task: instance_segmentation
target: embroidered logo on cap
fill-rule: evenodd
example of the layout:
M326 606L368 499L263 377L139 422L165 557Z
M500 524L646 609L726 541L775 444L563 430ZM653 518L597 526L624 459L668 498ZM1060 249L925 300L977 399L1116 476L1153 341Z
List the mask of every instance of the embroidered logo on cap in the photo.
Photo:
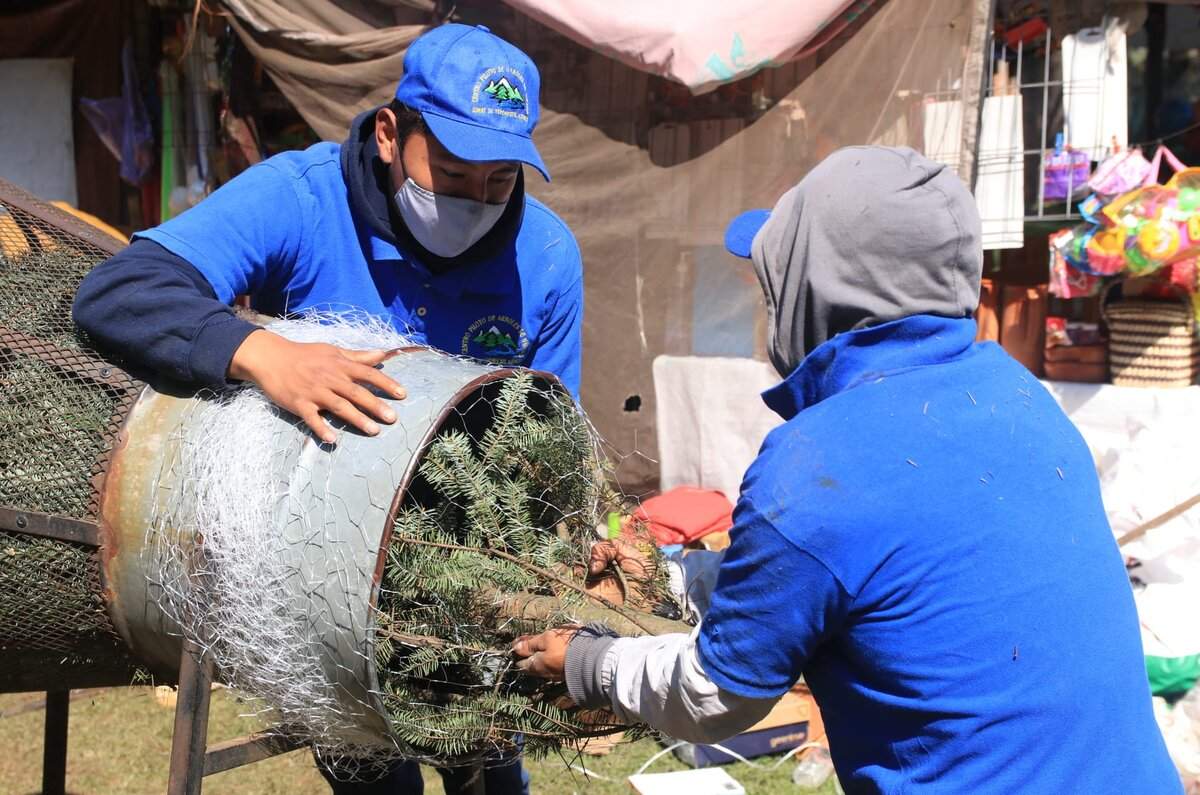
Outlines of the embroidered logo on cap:
M518 89L510 83L506 77L502 77L497 81L491 81L484 90L498 105L509 104L516 107L525 107L525 100Z
M528 92L525 79L520 71L510 66L497 66L486 70L478 77L472 93L472 114L494 114L513 118L524 122L528 122L527 103L526 97Z

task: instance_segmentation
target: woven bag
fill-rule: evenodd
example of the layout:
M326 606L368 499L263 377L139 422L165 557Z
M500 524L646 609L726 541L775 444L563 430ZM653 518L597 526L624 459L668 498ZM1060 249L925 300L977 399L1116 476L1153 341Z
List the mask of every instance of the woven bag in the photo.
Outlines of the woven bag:
M1195 317L1189 301L1184 296L1179 302L1132 299L1102 304L1104 316L1109 329L1109 365L1113 384L1125 386L1158 387L1184 387L1195 383L1200 366L1200 343L1197 339Z

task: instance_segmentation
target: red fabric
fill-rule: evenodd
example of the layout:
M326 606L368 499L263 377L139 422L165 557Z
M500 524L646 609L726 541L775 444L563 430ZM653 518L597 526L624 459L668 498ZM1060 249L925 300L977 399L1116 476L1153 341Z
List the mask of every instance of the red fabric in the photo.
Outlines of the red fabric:
M703 537L711 533L726 531L733 526L733 505L721 492L688 487L679 487L647 500L635 511L634 518L647 526L650 532L660 545L685 544Z

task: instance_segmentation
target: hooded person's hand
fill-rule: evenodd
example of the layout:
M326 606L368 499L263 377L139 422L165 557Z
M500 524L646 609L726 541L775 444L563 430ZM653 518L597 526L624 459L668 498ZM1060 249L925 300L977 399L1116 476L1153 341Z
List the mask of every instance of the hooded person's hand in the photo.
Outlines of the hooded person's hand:
M400 384L376 368L397 351L353 351L322 343L297 343L261 328L250 334L235 352L229 367L230 378L254 382L272 402L303 420L318 438L329 445L337 441L334 429L321 417L321 412L328 412L367 435L377 435L380 429L376 421L390 424L396 421L395 412L367 387L372 387L395 399L404 399L407 393Z
M566 655L569 644L581 628L577 624L551 629L537 635L525 635L517 638L511 647L512 653L519 659L515 666L524 672L543 678L560 681L564 678Z

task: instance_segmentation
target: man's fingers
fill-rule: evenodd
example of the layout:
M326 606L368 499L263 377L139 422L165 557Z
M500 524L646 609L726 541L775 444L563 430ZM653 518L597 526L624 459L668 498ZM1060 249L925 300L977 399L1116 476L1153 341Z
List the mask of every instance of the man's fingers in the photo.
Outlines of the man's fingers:
M377 423L354 406L349 400L331 392L327 398L321 402L323 408L347 424L370 436L378 435L380 429Z
M335 389L335 393L348 400L359 409L365 411L378 420L389 424L395 422L396 414L386 403L369 390L353 382L349 382L343 386Z
M592 546L590 554L589 573L593 575L597 575L603 572L608 566L610 562L617 558L618 554L617 547L610 542L604 541L596 543Z
M336 442L336 434L332 428L320 415L316 405L305 411L301 411L298 415L320 440L327 444L332 444Z
M527 674L541 678L557 678L555 674L549 670L544 661L544 654L540 652L530 657L518 661L515 666L519 670Z
M375 367L395 355L398 351L394 349L388 350L372 350L364 351L344 349L339 349L344 356L354 362L371 367Z
M359 363L349 374L357 382L373 386L381 392L397 399L403 399L407 396L405 388L383 372L371 366Z
M524 635L517 638L514 642L511 648L513 653L521 657L528 657L545 649L545 639L543 635Z

